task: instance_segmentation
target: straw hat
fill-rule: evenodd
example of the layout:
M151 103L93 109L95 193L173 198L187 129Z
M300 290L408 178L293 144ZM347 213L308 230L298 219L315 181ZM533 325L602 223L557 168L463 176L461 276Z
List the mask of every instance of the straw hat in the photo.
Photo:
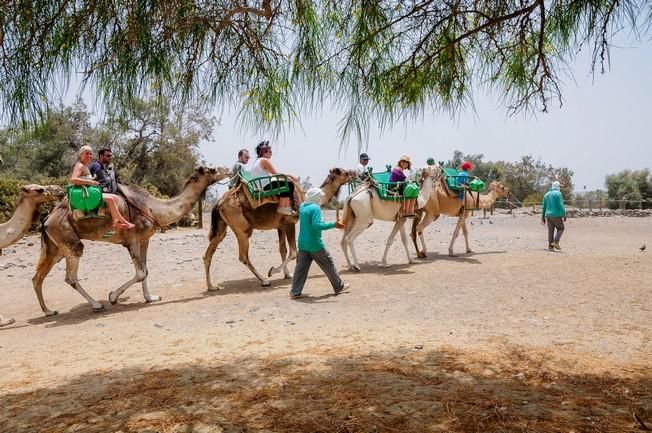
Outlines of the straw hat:
M404 161L408 163L408 170L412 169L411 168L411 160L410 156L406 155L402 155L399 160L397 165L400 165L401 162Z

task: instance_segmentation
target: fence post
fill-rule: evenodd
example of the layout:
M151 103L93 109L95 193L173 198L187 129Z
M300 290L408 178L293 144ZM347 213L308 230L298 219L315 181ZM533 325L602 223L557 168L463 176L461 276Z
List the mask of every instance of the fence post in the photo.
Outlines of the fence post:
M598 200L598 206L599 210L602 210L602 197L599 197Z
M624 210L625 210L626 204L626 200L619 199L621 200L617 200L619 205L619 209Z
M591 212L593 211L592 207L593 209L593 200L591 199L588 200L589 211Z

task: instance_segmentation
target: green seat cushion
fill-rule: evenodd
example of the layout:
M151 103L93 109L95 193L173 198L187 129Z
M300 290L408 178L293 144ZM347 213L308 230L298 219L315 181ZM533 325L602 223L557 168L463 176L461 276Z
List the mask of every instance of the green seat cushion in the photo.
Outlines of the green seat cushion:
M102 197L102 192L99 186L85 185L87 186L77 185L67 185L67 193L70 205L72 209L84 211L84 212L94 210L104 205Z

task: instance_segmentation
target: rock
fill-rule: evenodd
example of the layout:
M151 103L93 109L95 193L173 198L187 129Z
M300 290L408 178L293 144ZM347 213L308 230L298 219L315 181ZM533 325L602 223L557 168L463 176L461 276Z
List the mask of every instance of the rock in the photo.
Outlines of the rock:
M421 344L417 344L413 347L416 349L423 349L423 345Z

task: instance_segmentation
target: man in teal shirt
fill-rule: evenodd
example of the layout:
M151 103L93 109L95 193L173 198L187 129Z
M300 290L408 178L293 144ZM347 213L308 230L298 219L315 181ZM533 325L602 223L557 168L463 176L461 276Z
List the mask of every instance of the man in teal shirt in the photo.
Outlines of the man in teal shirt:
M326 249L321 237L321 231L336 228L341 229L345 226L339 222L329 223L323 222L320 203L324 193L318 188L311 188L306 193L305 200L301 205L299 210L300 226L298 242L298 255L290 293L290 297L294 299L302 297L302 291L306 281L311 264L313 260L317 263L327 276L336 294L340 293L348 287L341 279L336 269L332 258Z
M549 250L553 251L554 249L561 250L559 243L561 237L564 231L564 221L566 221L566 213L562 194L560 190L560 182L554 181L549 191L544 195L542 213L542 226L547 222L548 232Z

